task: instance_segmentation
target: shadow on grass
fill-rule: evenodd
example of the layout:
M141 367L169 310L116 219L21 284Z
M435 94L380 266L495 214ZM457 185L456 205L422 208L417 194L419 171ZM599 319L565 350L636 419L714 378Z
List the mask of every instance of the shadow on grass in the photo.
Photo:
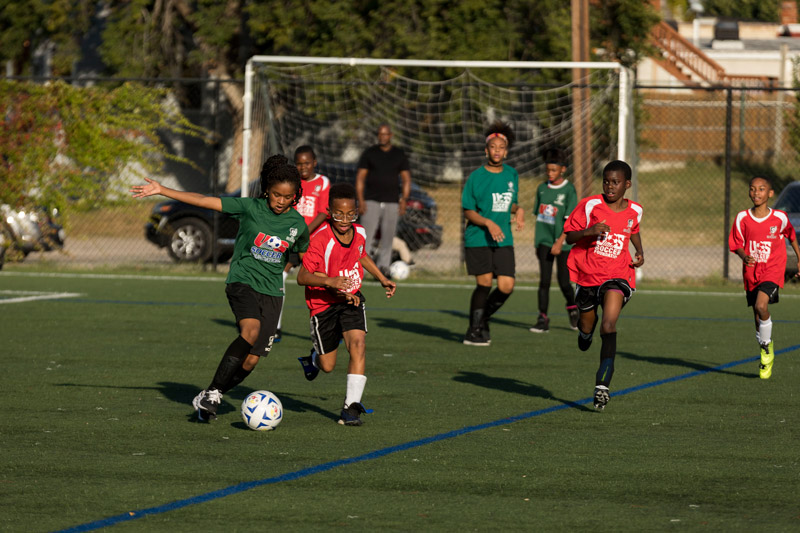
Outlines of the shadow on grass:
M463 333L456 333L448 329L430 324L404 321L391 318L377 318L370 321L376 322L379 327L396 329L406 333L413 333L429 337L434 337L450 341L461 342L463 338Z
M495 315L490 318L489 325L500 324L512 327L528 329L533 325L533 323L523 322L501 318ZM468 325L468 314L467 312L451 310L441 310L440 312L453 316L463 318L465 326Z
M682 367L697 371L730 375L748 379L757 379L758 375L754 372L750 373L732 371L723 369L719 369L714 366L699 361L670 357L658 357L644 356L627 352L617 352L617 356L636 361L640 361L660 365Z
M537 385L524 382L515 379L490 376L482 373L464 371L460 371L459 374L451 378L455 381L469 384L500 391L527 396L537 397L558 402L578 410L594 412L594 410L572 401L563 399L556 397L548 390Z
M57 385L64 387L75 387L130 390L151 390L159 392L167 399L173 402L184 405L191 409L192 401L200 390L197 385L167 381L163 381L151 386L127 386L63 383ZM338 421L340 413L332 412L300 398L310 398L324 402L328 401L329 397L321 396L306 396L276 391L272 391L280 400L285 411L301 413L306 412L312 412L333 420ZM257 390L243 385L235 388L224 395L217 412L219 416L235 412L240 410L241 402L252 392ZM192 423L197 421L195 414L191 413L188 418Z

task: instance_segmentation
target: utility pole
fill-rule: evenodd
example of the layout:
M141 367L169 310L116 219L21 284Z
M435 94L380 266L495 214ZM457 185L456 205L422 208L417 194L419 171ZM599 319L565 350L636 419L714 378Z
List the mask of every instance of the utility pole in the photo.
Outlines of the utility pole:
M590 90L588 86L589 80L589 70L582 68L573 68L572 73L573 86L572 93L573 157L574 179L579 198L591 195L592 164L591 139ZM579 62L589 62L589 0L571 0L572 52L572 61Z

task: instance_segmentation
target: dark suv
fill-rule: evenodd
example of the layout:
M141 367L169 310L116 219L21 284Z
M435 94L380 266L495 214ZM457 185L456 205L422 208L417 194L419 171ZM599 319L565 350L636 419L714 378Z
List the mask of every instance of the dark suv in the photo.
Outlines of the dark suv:
M238 229L238 221L226 215L173 200L169 200L160 203L155 206L145 227L146 238L157 245L166 248L171 258L177 262L207 262L212 258L214 217L216 214L218 227L216 244L218 261L222 262L231 259L235 239ZM424 248L438 248L442 241L442 227L436 224L437 208L435 201L413 182L405 215L398 220L396 235L404 241L411 252ZM354 173L354 165L332 166L318 169L320 173L327 175L333 181L353 181ZM239 192L223 194L223 196L241 196Z
M774 208L786 212L792 225L797 233L800 235L800 181L794 181L785 186L778 196L774 204ZM786 241L787 251L787 263L785 276L787 280L792 279L797 273L797 263L798 259L795 254L788 240Z

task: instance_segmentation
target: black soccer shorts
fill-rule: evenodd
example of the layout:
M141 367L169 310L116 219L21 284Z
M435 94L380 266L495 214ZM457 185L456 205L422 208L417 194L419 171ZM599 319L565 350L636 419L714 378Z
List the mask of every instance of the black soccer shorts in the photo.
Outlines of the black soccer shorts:
M773 282L763 282L751 291L746 292L747 305L751 307L755 305L758 293L759 292L763 292L769 296L769 304L779 303L779 285Z
M269 356L276 331L284 298L258 293L245 283L229 283L226 287L226 294L237 324L243 319L250 318L260 320L260 329L259 336L249 353L259 356Z
M345 331L360 330L367 332L365 306L363 298L358 306L344 303L336 303L324 311L315 315L310 318L310 334L314 348L318 354L322 355L333 351L337 349Z
M605 293L609 290L619 290L623 295L623 308L627 303L635 291L624 279L615 279L608 280L599 286L577 286L575 298L576 304L580 311L587 312L598 307L602 307Z

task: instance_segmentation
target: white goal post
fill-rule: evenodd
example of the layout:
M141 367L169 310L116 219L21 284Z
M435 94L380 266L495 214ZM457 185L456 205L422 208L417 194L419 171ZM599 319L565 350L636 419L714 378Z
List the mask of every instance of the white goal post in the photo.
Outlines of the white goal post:
M415 67L424 68L473 70L478 69L507 69L530 70L559 69L584 69L588 71L612 71L617 73L616 82L618 86L616 141L616 158L630 162L635 155L634 144L632 98L632 75L629 69L615 62L498 61L421 60L329 57L276 56L257 55L250 58L246 64L245 77L242 165L242 194L246 195L251 181L257 176L261 164L265 158L265 145L271 135L270 148L275 149L281 145L275 142L275 130L273 121L276 112L269 101L263 101L255 91L255 82L259 67L266 65L292 65L298 67L309 65L322 66L401 68ZM254 135L254 118L256 114L266 116L269 124L260 124ZM634 179L633 197L636 198L636 180ZM363 122L363 127L369 127L368 122ZM358 122L360 117L352 117ZM303 76L301 71L296 76ZM419 83L436 83L428 81Z

